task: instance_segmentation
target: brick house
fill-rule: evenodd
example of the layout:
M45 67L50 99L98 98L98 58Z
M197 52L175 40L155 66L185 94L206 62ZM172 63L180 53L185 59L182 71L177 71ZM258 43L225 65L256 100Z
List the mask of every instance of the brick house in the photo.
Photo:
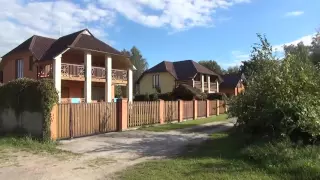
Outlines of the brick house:
M132 71L134 67L128 57L124 55L117 50L93 36L89 29L85 29L56 39L35 35L26 40L3 56L0 65L0 83L6 83L12 80L25 77L34 79L49 78L54 79L54 84L58 92L60 102L69 102L77 99L80 101L90 102L103 100L110 103L114 97L115 86L119 86L126 87L126 96L132 102L132 89L133 85L132 76Z

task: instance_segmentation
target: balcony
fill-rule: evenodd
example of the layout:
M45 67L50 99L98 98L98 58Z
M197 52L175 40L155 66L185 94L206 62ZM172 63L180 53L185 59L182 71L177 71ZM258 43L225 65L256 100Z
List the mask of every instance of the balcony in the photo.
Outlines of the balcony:
M84 65L71 64L65 63L61 63L61 79L64 80L85 81L85 69ZM128 79L127 72L128 71L124 70L112 69L112 82L116 84L127 84ZM105 82L105 75L106 73L105 68L92 66L91 71L92 78L92 82ZM53 76L52 71L53 73L52 65L50 64L51 65L40 66L38 70L38 77L41 78L52 78Z

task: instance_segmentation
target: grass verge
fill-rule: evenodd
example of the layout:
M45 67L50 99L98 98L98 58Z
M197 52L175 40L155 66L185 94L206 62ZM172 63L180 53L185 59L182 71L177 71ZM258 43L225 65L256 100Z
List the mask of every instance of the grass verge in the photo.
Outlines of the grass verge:
M246 141L241 135L237 135L225 133L220 133L212 136L210 140L206 141L200 145L187 147L185 152L179 157L172 159L151 161L137 165L118 175L120 179L129 180L172 180L176 179L193 180L199 179L203 180L210 179L225 179L229 180L238 179L242 180L253 179L320 179L320 147L316 146L295 146L288 142L269 143L265 143L246 145Z
M190 120L179 123L171 123L160 125L145 127L141 127L140 130L152 131L157 132L162 132L167 131L180 129L187 128L203 124L220 121L227 120L228 116L229 115L224 114L223 115L215 116L207 118L198 119L194 120Z
M30 137L8 137L4 136L6 137L0 137L0 150L4 150L25 151L30 152L35 154L40 153L59 154L64 153L68 153L68 152L58 149L57 148L58 143L57 142L47 141L48 142L39 141Z

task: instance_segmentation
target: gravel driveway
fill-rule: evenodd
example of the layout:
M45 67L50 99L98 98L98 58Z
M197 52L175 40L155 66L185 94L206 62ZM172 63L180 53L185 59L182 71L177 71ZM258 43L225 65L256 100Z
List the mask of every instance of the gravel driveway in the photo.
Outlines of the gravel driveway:
M217 132L226 130L233 126L235 119L228 120L230 121L212 123L196 127L177 131L161 132L153 132L134 130L136 131L130 131L110 133L93 136L62 141L59 147L61 149L81 154L80 156L69 158L63 160L50 157L37 157L37 155L28 155L24 154L14 155L15 159L14 165L1 166L0 162L0 179L19 179L23 176L23 179L48 179L52 180L73 179L81 180L100 179L112 179L114 173L133 165L147 160L168 157L176 155L186 145L192 143L199 143L208 138L208 135Z

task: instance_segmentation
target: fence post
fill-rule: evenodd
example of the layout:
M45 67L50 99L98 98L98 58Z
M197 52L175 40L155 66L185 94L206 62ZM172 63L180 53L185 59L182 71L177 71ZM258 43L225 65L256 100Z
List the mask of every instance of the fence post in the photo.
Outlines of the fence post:
M164 100L159 100L159 116L160 124L164 124Z
M179 112L178 110L179 113L178 122L182 122L183 121L184 109L184 105L183 100L179 100L178 103L178 108Z
M194 115L193 118L193 119L197 119L198 107L198 101L197 100L193 100L193 105L194 103L193 108L194 108L193 111L194 114L192 115Z
M128 127L128 99L126 98L121 98L123 99L119 99L117 103L117 119L119 127L119 131L123 131L127 129Z
M217 104L217 108L216 115L218 116L220 113L220 107L219 100L216 100Z
M51 140L56 140L57 138L57 129L58 125L57 122L58 124L57 120L58 121L57 117L58 119L57 108L58 110L57 104L55 104L52 109L51 112L51 116L50 114L51 120L50 118L51 122L50 127L50 131L51 135L50 133Z
M210 115L210 101L208 100L206 100L206 117L209 117Z

